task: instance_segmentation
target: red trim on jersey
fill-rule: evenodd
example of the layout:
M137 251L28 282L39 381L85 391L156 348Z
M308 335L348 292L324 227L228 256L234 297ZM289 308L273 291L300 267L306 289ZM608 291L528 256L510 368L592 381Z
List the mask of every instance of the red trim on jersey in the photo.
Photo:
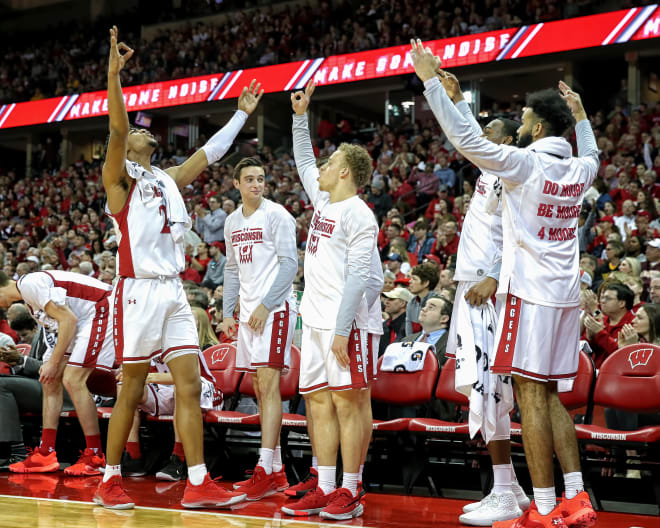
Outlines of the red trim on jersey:
M505 310L503 326L495 358L490 372L501 374L511 374L520 318L520 313L522 304L522 300L508 292L505 305L503 309Z
M545 382L550 381L555 381L563 379L572 378L577 377L577 371L569 374L554 374L548 375L540 374L525 370L513 367L511 369L511 374L519 375L525 377Z
M130 240L128 224L128 216L130 203L134 191L137 185L135 180L132 180L132 185L128 197L124 206L119 213L110 215L116 220L119 227L121 236L118 244L119 265L118 276L135 278L135 274L134 269L130 245Z
M96 314L91 326L90 336L86 353L83 362L84 367L89 368L95 367L97 362L98 356L104 345L109 315L109 305L107 297L96 304Z
M124 277L120 277L116 284L113 312L113 337L115 348L116 362L121 365L124 361L123 354L124 347L123 330L123 290L125 278Z
M41 271L50 277L53 282L55 287L59 287L65 289L68 297L71 297L94 302L99 302L111 294L111 290L106 290L85 284L72 281L63 281L55 279L52 274L47 271Z
M361 332L354 324L350 334L347 348L350 364L351 384L345 388L362 388L367 386L367 374L364 369L365 365L364 357L364 353L368 353L367 347L365 348L361 338ZM342 389L342 387L331 387L331 390L335 390Z
M162 353L163 357L167 356L171 352L180 350L185 349L194 350L198 352L199 354L200 349L198 345L194 345L190 344L192 345L185 345L167 348L163 354Z
M286 301L284 310L274 313L273 317L270 348L268 362L262 364L252 363L251 367L265 366L282 369L284 366L285 355L289 329L289 305Z
M369 333L367 346L368 350L367 359L366 370L369 381L377 381L377 370L378 352L377 347L374 346L374 339L381 337L376 334Z
M299 390L300 393L303 394L326 388L328 385L327 381L322 383L314 386L304 388L300 387Z

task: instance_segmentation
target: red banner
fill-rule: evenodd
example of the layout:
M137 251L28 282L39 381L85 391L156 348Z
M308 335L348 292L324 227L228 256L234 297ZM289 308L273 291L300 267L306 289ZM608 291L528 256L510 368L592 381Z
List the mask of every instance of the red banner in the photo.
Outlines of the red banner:
M259 80L267 93L300 89L313 77L318 85L337 84L399 75L413 72L408 45L388 48L196 77L123 88L125 103L128 111L134 111L235 98L253 78ZM660 37L660 9L656 3L648 6L558 21L428 42L424 44L441 57L446 68L533 56ZM0 106L0 129L107 115L106 90Z

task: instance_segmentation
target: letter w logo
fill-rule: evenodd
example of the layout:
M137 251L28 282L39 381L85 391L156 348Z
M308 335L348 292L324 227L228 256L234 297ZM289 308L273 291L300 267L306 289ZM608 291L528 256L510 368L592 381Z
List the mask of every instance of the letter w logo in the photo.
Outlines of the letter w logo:
M218 349L213 351L211 357L211 364L213 365L217 363L223 363L229 351L228 348L224 347L220 349Z
M639 366L646 366L651 358L653 353L653 349L649 348L644 348L631 352L628 359L633 369Z

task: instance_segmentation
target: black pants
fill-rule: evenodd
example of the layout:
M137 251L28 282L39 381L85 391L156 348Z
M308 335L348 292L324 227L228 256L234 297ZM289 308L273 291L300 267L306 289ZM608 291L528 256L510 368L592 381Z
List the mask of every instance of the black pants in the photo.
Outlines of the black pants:
M25 412L42 413L42 398L43 394L42 387L37 379L20 376L11 376L1 375L0 380L0 442L23 442L20 418L20 413ZM64 390L63 410L72 410L73 408L69 395Z

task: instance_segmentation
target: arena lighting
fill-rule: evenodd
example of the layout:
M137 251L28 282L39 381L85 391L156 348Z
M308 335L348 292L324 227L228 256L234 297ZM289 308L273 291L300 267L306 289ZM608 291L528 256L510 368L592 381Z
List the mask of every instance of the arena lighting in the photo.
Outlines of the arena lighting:
M312 77L319 85L338 84L413 73L408 45L361 52L176 80L128 87L122 89L128 112L236 98L244 85L256 77L268 93L302 89ZM443 61L443 67L448 68L555 53L565 51L609 45L660 37L660 9L656 3L645 7L638 7L595 15L446 39L425 42ZM0 129L102 116L107 114L107 96L105 90L34 101L0 105Z

